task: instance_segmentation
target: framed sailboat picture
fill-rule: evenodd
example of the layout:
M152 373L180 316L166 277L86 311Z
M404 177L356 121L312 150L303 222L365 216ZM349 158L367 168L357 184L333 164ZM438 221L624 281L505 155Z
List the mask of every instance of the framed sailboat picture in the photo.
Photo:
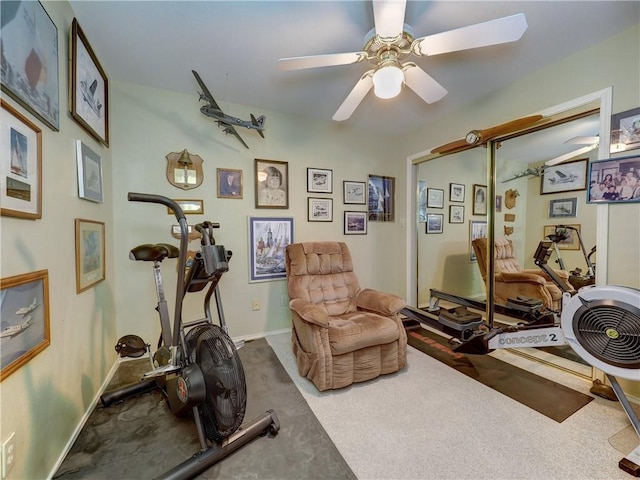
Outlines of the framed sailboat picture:
M250 283L286 279L285 260L285 248L293 242L293 218L255 217L249 217L250 273Z

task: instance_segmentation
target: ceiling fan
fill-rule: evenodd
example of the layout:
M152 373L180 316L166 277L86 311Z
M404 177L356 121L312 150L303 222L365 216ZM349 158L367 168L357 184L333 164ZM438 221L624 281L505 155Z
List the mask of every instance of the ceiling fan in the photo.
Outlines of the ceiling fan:
M528 27L524 14L518 14L468 26L423 37L414 38L412 28L404 23L406 0L373 0L374 28L365 36L363 50L358 52L305 56L278 59L278 67L282 70L293 70L360 63L366 61L372 64L373 68L365 72L333 116L333 120L342 121L349 118L372 87L379 98L393 98L399 94L404 83L427 103L436 102L447 94L447 90L413 62L405 61L410 56L429 56L518 41Z
M599 147L599 136L578 136L563 142L566 144L587 145L585 146L549 160L545 162L545 166L552 166L560 164L577 156L591 151Z

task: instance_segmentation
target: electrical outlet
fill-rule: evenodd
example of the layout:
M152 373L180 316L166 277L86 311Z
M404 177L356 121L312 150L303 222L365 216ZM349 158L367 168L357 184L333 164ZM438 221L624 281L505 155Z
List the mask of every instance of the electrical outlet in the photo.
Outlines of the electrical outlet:
M2 478L4 479L15 463L15 432L12 432L7 439L2 442L1 449L1 456Z
M252 301L252 309L253 311L257 311L260 310L260 300L256 298L255 297Z

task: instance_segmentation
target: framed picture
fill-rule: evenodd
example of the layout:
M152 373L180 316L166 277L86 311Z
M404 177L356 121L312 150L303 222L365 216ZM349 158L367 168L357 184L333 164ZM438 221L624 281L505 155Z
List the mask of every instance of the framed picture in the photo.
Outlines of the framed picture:
M289 209L288 178L288 163L280 161L255 159L255 208L278 208Z
M640 202L640 155L591 162L590 167L590 186L587 197L587 203L627 203Z
M293 242L293 218L283 218L249 217L250 273L250 282L256 282L286 279L285 254L286 247Z
M173 199L180 207L185 215L192 214L204 214L204 209L203 200L199 199ZM171 208L167 208L167 212L170 216L175 214Z
M487 237L487 221L480 221L470 220L469 223L469 261L472 262L478 261L477 260L472 244L473 240L480 238Z
M332 193L332 170L328 169L307 168L307 191L315 193Z
M77 139L76 144L76 150L78 177L78 193L80 198L100 203L104 201L103 194L103 186L102 163L101 157L81 141Z
M464 206L460 205L450 205L449 212L449 223L459 224L464 223Z
M473 184L473 209L472 211L473 215L487 215L487 186L485 185Z
M503 196L501 195L496 195L495 200L495 211L498 213L502 212L502 208Z
M587 186L587 171L588 159L581 159L575 161L564 163L543 169L541 177L541 194L548 194L571 191L585 190Z
M636 108L612 115L611 120L611 133L610 152L613 153L640 148L640 108Z
M426 234L438 234L443 233L443 224L444 214L427 214L426 229Z
M217 174L217 198L228 198L243 199L243 174L242 170L217 168L216 170Z
M451 202L464 202L465 198L465 185L456 183L450 183L450 194L449 198Z
M0 125L0 195L1 215L32 219L41 219L42 213L42 132L36 125L21 114L9 104L0 100L1 108Z
M581 248L579 243L580 225L575 224L571 225L566 225L576 229L578 233L576 235L576 231L569 228L561 228L555 225L548 225L544 226L543 237L545 238L551 235L558 235L566 238L556 243L559 249L564 250L578 250Z
M59 109L58 32L54 23L48 15L41 2L37 1L21 2L4 2L0 3L2 23L2 52L1 89L54 131L59 131Z
M329 222L333 221L333 200L329 198L316 198L308 197L308 221L313 222Z
M72 22L71 39L71 115L88 133L106 146L109 145L108 79L77 20L74 18Z
M576 217L577 211L577 197L571 198L558 199L550 200L549 205L549 218L557 218Z
M366 205L366 182L350 181L343 181L343 192L344 204L359 204Z
M344 214L344 235L367 235L367 212L345 211Z
M369 175L368 188L368 221L375 221L392 222L395 218L395 178L385 176Z
M427 208L444 208L444 190L440 189L428 188L427 191Z
M105 223L77 218L75 221L75 246L76 268L76 288L78 294L90 288L105 279Z
M28 362L39 353L50 345L49 293L48 282L48 270L41 270L30 273L0 279L0 288L2 328L0 335L2 346L0 353L0 382L6 378Z
M426 213L427 205L427 184L426 180L417 180L417 219L418 223L422 223L426 222L426 218L427 212Z

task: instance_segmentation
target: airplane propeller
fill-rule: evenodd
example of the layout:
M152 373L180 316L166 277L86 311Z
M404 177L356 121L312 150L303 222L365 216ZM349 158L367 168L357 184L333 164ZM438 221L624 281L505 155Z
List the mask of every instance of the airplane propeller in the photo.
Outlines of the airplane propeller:
M404 61L412 55L417 57L430 56L518 41L528 27L524 14L518 14L414 39L411 27L404 24L406 5L406 0L373 0L374 28L365 36L363 51L284 58L278 60L279 70L295 70L362 63L367 61L375 67L364 73L333 116L334 121L348 120L374 85L374 74L388 67L395 67L395 72L402 85L406 85L426 103L434 103L447 95L447 90L416 64Z

